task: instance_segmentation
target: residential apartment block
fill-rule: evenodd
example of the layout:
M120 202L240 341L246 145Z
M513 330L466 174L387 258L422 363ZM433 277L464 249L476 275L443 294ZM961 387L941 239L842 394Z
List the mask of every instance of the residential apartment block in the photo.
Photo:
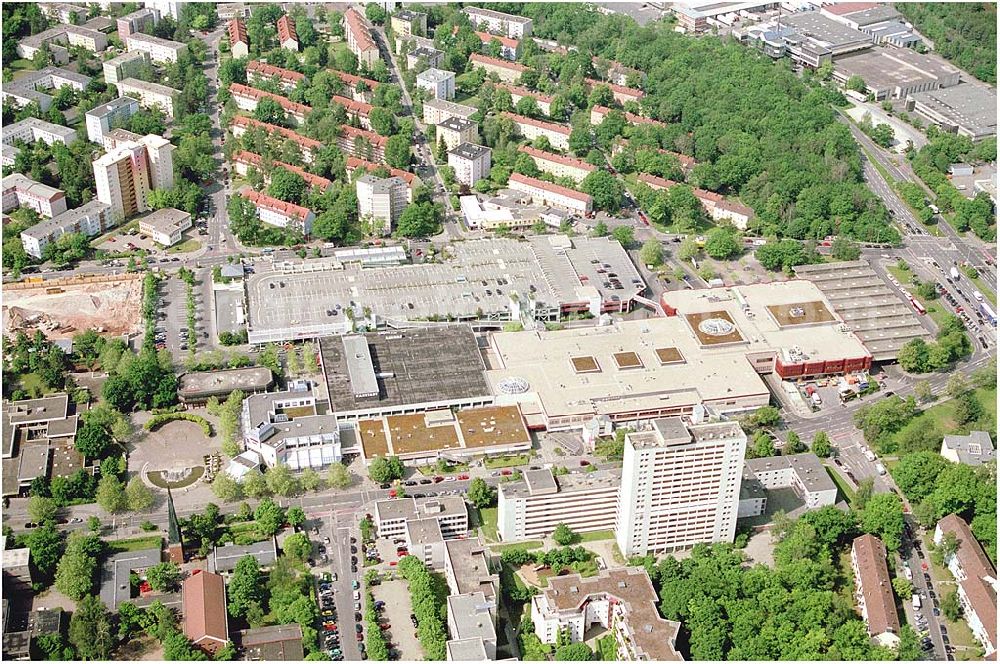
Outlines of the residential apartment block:
M617 661L679 661L683 659L676 649L676 639L681 625L660 617L657 607L659 600L646 571L642 567L600 571L595 577L583 578L579 575L572 575L549 577L547 588L531 599L531 618L536 634L542 643L555 644L561 632L567 633L572 643L582 642L588 629L595 625L603 626L614 637Z
M237 83L231 83L229 89L238 108L251 113L255 111L259 102L263 99L270 99L279 104L296 126L304 124L306 116L312 111L311 107L291 101L280 95Z
M595 86L604 85L609 87L616 102L620 104L624 104L631 101L639 102L646 94L641 90L620 85L613 83L588 78L583 82L592 89Z
M92 81L91 77L85 76L72 71L56 67L47 67L44 69L27 73L14 81L6 82L2 88L2 98L4 102L11 101L15 108L21 108L33 102L37 103L43 112L48 110L52 102L52 96L42 91L57 90L65 85L80 93L87 88Z
M276 161L266 162L262 156L245 151L239 151L232 156L235 171L241 175L246 175L251 167L258 169L263 174L265 185L270 182L271 174L275 168L285 169L302 177L308 186L321 192L328 190L332 185L332 181L326 178L308 172L300 167L283 162Z
M502 58L512 61L517 60L520 54L520 42L516 39L508 37L495 35L485 32L477 31L475 33L484 47L489 46L493 41L497 41L500 45L500 54Z
M448 163L455 171L456 180L470 187L474 186L476 182L489 176L491 165L491 150L487 147L470 143L462 143L448 153Z
M402 179L406 183L407 187L406 201L409 203L413 201L413 191L419 182L416 176L412 173L403 170L390 167L355 157L349 156L346 161L346 171L349 178L352 178L354 173L357 169L362 168L367 172L371 172L379 168L388 168L391 176Z
M497 608L495 599L488 599L481 591L472 593L452 595L447 598L447 617L448 633L452 641L466 642L471 640L482 644L487 660L496 660L497 632L496 626Z
M440 68L444 61L444 52L434 48L426 46L418 46L406 54L406 64L408 70L417 68L423 60L427 67L434 68Z
M245 23L241 17L233 17L227 24L227 34L229 42L231 55L236 59L246 57L249 55L249 41ZM250 64L248 62L248 71Z
M235 137L241 137L247 130L261 131L269 135L278 134L285 139L293 142L299 147L304 162L308 164L312 162L315 153L319 151L323 145L320 141L303 136L290 129L258 121L252 118L241 116L235 116L232 121L231 130Z
M107 83L116 85L126 79L137 77L150 62L149 52L144 51L126 51L103 63L102 67L104 76Z
M88 8L64 3L46 3L39 5L45 15L52 19L65 24L74 24L85 22L88 12Z
M426 124L437 125L453 117L469 120L471 116L478 112L476 108L441 99L429 99L424 102L423 107L423 120Z
M118 83L119 94L137 99L142 107L147 108L159 107L164 113L167 120L172 120L174 116L175 101L181 91L160 84L143 81L133 78L127 78Z
M532 32L532 20L528 18L504 13L481 7L466 7L462 10L469 18L473 25L489 32L519 40L531 36Z
M110 206L112 217L116 220L125 220L138 213L149 209L147 201L149 192L154 189L169 189L173 187L174 180L172 154L174 147L168 140L156 135L148 135L135 141L126 141L93 162L93 166L98 200Z
M406 182L400 177L379 178L370 174L366 174L356 180L356 190L359 208L359 216L363 219L371 219L373 232L384 236L389 235L406 206L409 193L409 189Z
M247 63L246 72L249 85L255 85L262 80L268 80L276 82L284 92L291 92L306 78L304 74L291 70L279 67L257 60L252 60Z
M552 96L529 90L523 87L501 82L496 84L495 87L510 92L513 104L516 105L522 98L529 97L534 98L539 109L546 115L551 115L551 104L554 98Z
M125 41L134 33L145 33L149 32L156 26L160 19L160 12L154 8L143 8L130 13L117 19L117 30L119 38Z
M593 200L590 195L542 180L517 173L513 173L510 177L508 184L509 188L529 195L535 204L548 205L565 209L583 215L589 215L593 210Z
M21 38L17 45L17 52L20 57L30 60L40 51L47 48L52 61L62 64L68 63L69 57L67 46L80 46L94 53L103 53L107 48L107 37L102 32L77 25L59 25L39 33Z
M2 179L2 213L21 207L29 208L37 212L40 216L51 218L66 211L67 207L65 194L62 190L37 182L22 174L14 172Z
M805 509L817 509L824 506L830 506L836 503L837 487L816 455L808 452L799 454L747 459L743 473L743 484L759 482L761 490L766 491L782 488L791 488L804 503ZM743 492L747 495L740 497L739 517L758 516L766 511L766 496L762 496L756 491L753 496Z
M989 462L995 459L995 449L989 433L985 431L972 431L967 435L947 435L943 437L940 453L942 457L954 463L959 463L968 465L979 466Z
M34 117L30 117L4 127L2 141L3 145L13 145L17 141L22 141L26 143L32 143L36 141L42 141L49 145L56 143L68 145L77 139L77 130L61 125L57 125Z
M168 62L177 62L180 55L187 52L187 45L183 43L165 39L142 33L136 33L131 35L125 40L128 51L143 51L148 53L152 61L157 63Z
M338 95L332 95L330 102L333 104L339 104L344 108L349 120L358 123L364 130L372 131L370 116L373 106L364 102L348 98Z
M384 162L384 152L387 139L376 133L347 125L342 125L340 133L336 140L338 147L348 155L368 161Z
M393 33L404 37L408 37L415 34L421 36L427 35L427 14L406 9L398 9L390 18L390 23Z
M437 124L436 132L436 142L443 142L447 150L452 150L464 143L479 143L478 124L470 120L455 115Z
M566 474L555 477L550 469L524 471L522 481L501 483L498 488L498 508L497 531L501 540L509 542L549 537L559 524L564 523L577 533L611 530L615 527L621 471L613 470L584 473Z
M254 191L248 187L244 187L238 194L253 203L261 221L270 225L282 228L290 228L308 236L311 232L311 225L316 215L307 208L297 205Z
M654 420L650 430L630 432L626 435L621 488L616 525L616 537L620 551L625 557L680 550L704 542L731 542L735 534L741 479L746 447L746 436L737 423L687 425L679 416Z
M113 129L125 124L138 111L140 106L139 101L130 97L121 97L94 108L85 114L85 119L88 140L95 143L103 144L105 135Z
M21 239L26 253L38 259L42 258L45 247L67 233L81 233L89 237L94 237L108 230L113 224L109 206L95 199L79 207L64 212L31 227L21 233Z
M277 21L278 41L282 48L296 52L299 50L299 43L296 30L296 25L289 15L283 15Z
M945 562L957 582L959 600L966 620L975 637L984 648L986 659L994 658L997 648L997 579L996 570L980 544L975 538L968 524L955 513L940 519L935 528L934 543L940 547L948 534L953 535L957 543L956 551L945 556Z
M694 194L702 204L705 210L714 221L727 220L740 230L745 230L754 213L751 208L727 199L716 193L697 188L691 188ZM647 174L638 174L638 181L643 183L655 190L665 190L677 185L675 181Z
M537 149L529 145L522 145L517 150L531 157L539 170L549 173L557 177L569 177L578 183L591 173L595 171L596 167L582 160Z
M590 119L591 125L598 125L602 124L605 117L613 110L623 114L627 123L635 125L646 124L661 126L666 128L666 124L654 119L634 114L627 111L621 111L617 109L612 109L598 104L591 108Z
M416 88L428 91L434 99L453 99L455 95L455 72L431 68L418 74L416 78Z
M515 125L521 135L529 140L533 140L541 136L545 136L552 147L562 150L569 150L569 137L572 131L570 127L565 125L543 121L504 111L501 116L510 119Z
M380 51L374 40L368 20L352 8L344 12L345 33L350 50L357 56L359 63L371 69L380 57Z
M477 53L470 54L470 60L475 68L482 68L488 73L496 73L501 81L509 83L517 83L524 72L529 71L529 68L516 62L510 62L499 58L495 58Z
M335 75L349 88L352 98L360 102L371 103L374 91L380 84L376 81L333 69L327 68L327 70ZM365 84L363 85L359 91L359 83Z
M376 501L374 513L374 523L379 537L392 539L404 536L406 522L410 520L433 518L438 521L443 539L449 540L465 536L468 531L468 512L464 499L460 496L442 496L425 498L418 500L410 497Z
M869 634L878 645L894 647L899 644L900 624L897 615L894 595L886 559L886 548L882 541L870 534L866 534L854 539L851 552L851 561L855 582L855 598Z

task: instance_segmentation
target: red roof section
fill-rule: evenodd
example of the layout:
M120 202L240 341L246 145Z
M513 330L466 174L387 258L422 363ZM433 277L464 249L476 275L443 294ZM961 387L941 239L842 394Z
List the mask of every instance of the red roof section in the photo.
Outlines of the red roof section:
M646 117L636 115L626 111L622 111L627 121L633 124L649 124L661 126L667 126L665 123ZM601 115L603 122L603 117L607 115L612 109L600 105L596 105L592 108L592 112L596 112Z
M541 159L592 172L597 169L596 167L582 160L541 150L528 145L523 145L519 147L518 151L529 155L529 156Z
M386 137L381 136L373 132L347 125L342 125L341 129L343 137L344 136L353 138L359 136L367 139L373 146L383 147L386 142Z
M959 582L979 620L983 623L990 641L996 646L997 640L997 599L996 592L985 577L996 579L996 570L980 544L975 538L967 522L956 514L951 514L940 520L936 526L944 533L952 532L957 536L958 546L955 555L966 578Z
M273 99L287 111L296 115L300 115L304 116L312 111L311 107L306 105L293 102L282 96L237 83L231 83L229 89L235 95L253 99L259 101L265 98Z
M339 71L328 67L328 70L338 76L342 81L350 86L353 91L359 81L364 81L370 90L374 90L379 84L377 81L350 74L346 72Z
M230 46L240 42L248 45L249 43L245 23L239 18L234 18L228 22L227 27Z
M588 78L584 81L591 86L598 85L606 85L615 93L632 97L635 99L639 99L645 96L644 92L640 90L611 83Z
M506 60L483 55L478 53L472 53L470 56L470 61L477 64L491 65L519 72L527 71L529 68L518 63Z
M646 184L655 189L668 189L678 184L676 181L655 176L650 174L642 173L637 176L637 180Z
M273 161L272 164L298 174L311 186L326 189L332 186L332 182L328 179L308 172L300 167L280 161ZM263 159L260 155L246 151L240 151L233 156L233 161L240 162L255 166L259 168L263 164Z
M247 72L253 72L270 77L277 77L285 81L297 83L305 79L305 75L295 71L279 67L256 60L252 60L247 63Z
M367 22L358 12L351 8L346 11L344 15L345 21L347 28L351 33L362 51L367 50L371 48L375 48Z
M495 35L479 31L474 32L480 39L483 44L488 44L495 39L499 41L502 45L511 49L517 50L520 41L512 38Z
M403 170L385 166L352 156L348 156L345 169L352 172L358 168L363 168L370 173L377 168L387 168L392 176L399 177L408 183L406 184L412 188L416 181L416 176L412 173Z
M304 207L290 203L285 202L267 195L255 191L248 187L245 187L239 191L240 195L254 203L257 208L263 208L278 212L290 217L295 217L303 221L310 214L310 210Z
M354 113L365 117L369 116L373 108L373 106L369 104L351 99L338 95L331 96L331 102L342 105L348 113Z
M554 97L542 93L529 90L526 88L505 83L495 83L495 87L507 90L513 95L521 97L529 96L534 97L538 102L550 103L553 101Z
M279 133L285 138L293 141L302 147L311 150L317 150L323 147L323 143L319 141L301 135L289 129L242 116L234 116L232 123L235 125L245 127L256 127L264 129L269 133Z
M571 134L571 128L565 125L537 120L529 117L507 112L503 112L500 116L506 117L517 123L531 125L549 131L562 134L567 136Z
M643 182L656 189L666 189L679 184L675 181L644 173L637 176L638 181ZM703 202L707 201L715 204L724 203L726 202L723 196L717 193L693 187L692 191L697 198ZM727 203L726 207L729 209L736 207L744 207L737 204L731 204Z
M183 632L194 644L199 645L205 640L214 640L223 645L229 639L226 607L226 591L224 578L217 574L204 571L188 578L182 583Z
M536 187L549 192L558 194L585 202L592 200L591 196L566 187L528 176L518 173L512 173L509 179L510 182L519 182L526 185Z
M288 15L284 15L277 20L277 27L279 42L282 43L290 39L298 42L295 25Z

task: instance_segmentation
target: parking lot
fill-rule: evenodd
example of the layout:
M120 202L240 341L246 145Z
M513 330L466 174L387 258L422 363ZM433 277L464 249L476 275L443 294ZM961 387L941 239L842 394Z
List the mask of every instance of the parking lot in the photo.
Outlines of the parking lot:
M139 250L143 250L149 253L159 253L162 249L150 238L141 234L136 226L130 230L121 232L110 235L95 248L111 254L119 254Z
M187 307L186 284L178 278L168 278L161 284L161 297L156 328L158 348L161 344L172 351L197 351L199 347L204 347L207 333L202 329L204 325L202 321L203 296L197 285L193 292L196 305L196 345L193 349L188 344Z
M391 649L395 649L399 655L397 659L404 661L414 661L423 659L422 651L416 635L416 629L408 616L412 613L409 590L406 581L397 579L383 582L379 585L372 588L374 598L385 602L381 617L380 622L389 625L386 635Z

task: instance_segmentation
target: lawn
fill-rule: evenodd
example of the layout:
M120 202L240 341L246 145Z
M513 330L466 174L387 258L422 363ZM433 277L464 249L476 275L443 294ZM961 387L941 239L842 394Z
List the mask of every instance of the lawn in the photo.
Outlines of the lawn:
M33 398L37 398L54 391L46 386L41 378L37 373L29 372L20 376L20 387Z
M159 549L162 545L162 536L149 536L147 537L123 540L113 540L107 541L108 549L108 555L113 555L118 553L139 551L154 548Z
M614 636L609 634L598 639L596 643L596 659L599 661L617 661L617 653L616 644Z
M484 461L486 468L499 468L514 467L529 464L531 459L530 453L523 453L515 456L487 457Z
M167 254L173 254L191 252L195 251L201 248L201 242L194 238L190 238L167 249Z
M470 468L469 464L465 463L446 464L443 470L434 465L418 466L417 469L422 475L429 476L434 476L440 474L450 474L467 472Z
M922 303L931 318L935 323L939 329L944 325L949 314L948 312L938 299L932 300L927 300L923 298L917 297L918 301ZM887 266L887 271L897 279L902 284L908 286L913 286L913 274L912 270L901 270L895 265Z
M490 547L496 554L501 554L505 551L512 550L521 550L526 551L543 548L543 541L533 541L535 540L508 544L497 544Z
M577 543L582 543L600 541L615 539L615 535L613 530L604 530L602 531L597 531L577 534L578 539Z
M956 423L954 416L959 403L953 399L933 406L923 411L907 424L907 427L936 427L936 431L958 433L965 430ZM988 389L976 389L974 394L986 413L991 413L995 417L997 410L997 392L995 387Z
M491 508L480 508L477 512L477 520L487 541L495 542L498 541L497 525L498 513L498 508L493 507Z

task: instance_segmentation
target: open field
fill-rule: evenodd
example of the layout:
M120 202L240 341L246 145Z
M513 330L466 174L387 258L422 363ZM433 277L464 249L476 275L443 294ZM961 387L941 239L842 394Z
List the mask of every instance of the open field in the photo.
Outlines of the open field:
M52 280L37 284L27 284L22 289L5 285L2 312L4 335L19 330L32 334L34 329L40 329L49 339L67 339L90 327L108 335L139 332L141 328L142 275L122 275L114 277L102 277L82 282L78 279Z

